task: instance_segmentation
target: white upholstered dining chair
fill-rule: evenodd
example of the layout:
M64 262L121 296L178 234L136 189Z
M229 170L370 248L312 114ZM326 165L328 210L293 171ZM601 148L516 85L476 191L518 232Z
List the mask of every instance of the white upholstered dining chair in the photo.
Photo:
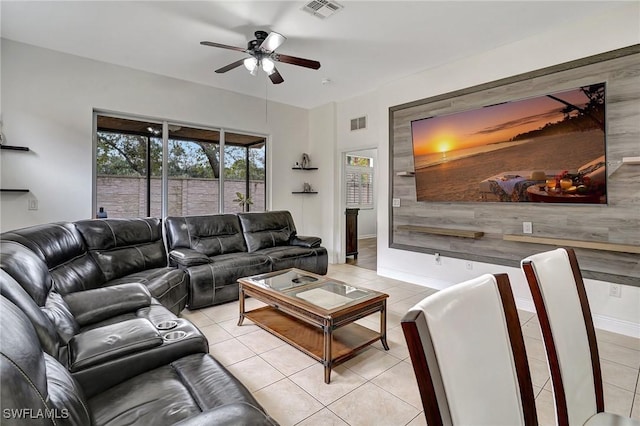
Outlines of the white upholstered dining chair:
M426 419L429 426L448 425L537 425L537 420L534 397L522 333L514 300L507 275L486 275L461 283L429 296L410 309L401 321L418 385Z
M531 290L541 328L551 375L555 406L557 424L561 426L574 425L593 425L640 426L640 422L604 411L604 400L602 378L595 331L584 284L575 253L572 249L559 248L554 250L534 255L523 260L521 265Z

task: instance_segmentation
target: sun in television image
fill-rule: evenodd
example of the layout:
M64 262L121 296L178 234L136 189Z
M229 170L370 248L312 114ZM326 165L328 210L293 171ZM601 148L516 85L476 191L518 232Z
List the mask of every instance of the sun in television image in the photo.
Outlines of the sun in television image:
M417 201L444 202L522 202L606 204L605 115L605 83L598 83L552 94L498 104L467 111L411 121Z

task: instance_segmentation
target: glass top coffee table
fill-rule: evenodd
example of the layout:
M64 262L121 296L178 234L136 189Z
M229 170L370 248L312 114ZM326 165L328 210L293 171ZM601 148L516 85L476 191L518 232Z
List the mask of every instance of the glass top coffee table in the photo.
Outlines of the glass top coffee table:
M246 317L262 328L324 364L324 382L329 383L332 368L356 355L359 350L379 340L385 349L389 349L386 340L386 306L387 294L352 286L343 282L297 269L288 269L239 279L239 326ZM380 311L380 331L375 331L354 322L362 318ZM269 305L249 311L245 311L245 296L253 297Z

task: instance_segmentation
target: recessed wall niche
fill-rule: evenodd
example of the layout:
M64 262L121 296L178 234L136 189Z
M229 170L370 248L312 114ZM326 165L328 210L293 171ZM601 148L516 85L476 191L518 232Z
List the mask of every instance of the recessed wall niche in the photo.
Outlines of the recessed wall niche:
M400 105L389 108L389 136L390 150L389 239L391 248L430 253L516 267L524 257L559 246L575 247L585 277L640 287L640 166L622 162L622 157L634 157L640 155L640 44L629 47L511 77L493 82ZM433 202L417 201L416 182L411 122L425 118L445 116L521 99L528 99L601 83L606 85L605 138L607 203L583 204L497 201L493 202ZM523 234L523 222L532 222L532 234ZM400 207L393 207L393 198L400 199ZM550 165L555 153L551 149L548 153Z

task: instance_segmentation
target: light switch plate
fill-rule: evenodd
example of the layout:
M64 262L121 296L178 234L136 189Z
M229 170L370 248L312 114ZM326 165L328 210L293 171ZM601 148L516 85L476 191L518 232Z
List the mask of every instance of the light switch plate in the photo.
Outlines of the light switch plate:
M392 201L392 207L400 207L401 203L400 205L400 198L393 198Z
M532 222L523 222L523 233L528 234L532 234Z

